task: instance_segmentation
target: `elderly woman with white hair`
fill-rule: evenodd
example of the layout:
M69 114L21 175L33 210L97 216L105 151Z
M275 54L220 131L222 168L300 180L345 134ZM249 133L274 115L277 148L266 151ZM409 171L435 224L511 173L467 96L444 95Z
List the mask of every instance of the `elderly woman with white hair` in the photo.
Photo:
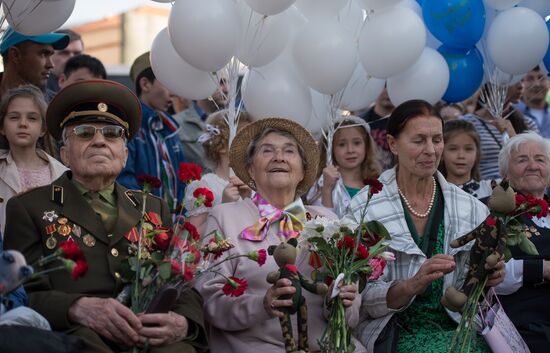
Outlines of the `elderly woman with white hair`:
M531 352L550 352L550 307L547 303L550 295L550 216L542 218L533 218L523 217L527 233L540 254L536 256L528 255L516 246L511 249L513 258L506 264L506 273L505 280L495 288L506 312L530 348ZM517 135L510 139L500 152L499 159L499 167L501 175L509 180L511 185L517 193L527 196L531 195L537 198L545 198L545 190L550 184L550 141L532 132Z

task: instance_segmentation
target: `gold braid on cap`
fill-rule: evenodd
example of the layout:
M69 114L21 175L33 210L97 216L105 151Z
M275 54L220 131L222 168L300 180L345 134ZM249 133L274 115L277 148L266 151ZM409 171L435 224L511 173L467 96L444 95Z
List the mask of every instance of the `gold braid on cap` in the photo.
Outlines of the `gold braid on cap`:
M122 126L128 131L129 124L125 121L121 119L117 116L111 113L97 110L89 110L87 111L82 111L72 112L63 119L59 125L61 129L68 121L77 117L84 116L103 116L113 120Z

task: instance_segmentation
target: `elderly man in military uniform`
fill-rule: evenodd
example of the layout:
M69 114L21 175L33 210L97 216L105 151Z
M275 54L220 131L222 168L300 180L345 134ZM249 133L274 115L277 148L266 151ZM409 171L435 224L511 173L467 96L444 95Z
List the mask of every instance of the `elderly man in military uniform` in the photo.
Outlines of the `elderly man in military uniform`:
M30 264L42 256L53 253L62 241L72 238L84 253L89 267L85 276L73 282L66 271L53 272L26 285L31 307L47 318L54 330L67 332L81 337L85 347L83 352L116 352L129 347L142 346L147 342L153 352L204 352L207 348L202 312L202 300L195 290L184 291L168 313L136 314L113 298L122 290L121 261L128 253L132 230L141 220L142 196L140 191L126 189L114 181L126 163L128 152L126 146L127 139L131 139L139 129L141 113L138 98L124 86L111 81L99 80L79 82L66 87L54 98L48 109L46 119L50 135L63 141L60 153L63 161L71 170L48 186L40 187L11 199L8 204L5 237L5 249L17 249L25 255ZM157 213L164 226L171 226L171 217L166 203L157 197L149 196L146 203L146 211Z

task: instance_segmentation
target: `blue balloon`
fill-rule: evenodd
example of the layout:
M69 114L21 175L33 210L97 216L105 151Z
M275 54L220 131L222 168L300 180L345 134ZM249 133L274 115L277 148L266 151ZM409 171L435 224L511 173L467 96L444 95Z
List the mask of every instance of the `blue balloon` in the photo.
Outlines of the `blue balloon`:
M550 43L549 41L549 46L547 51L543 59L543 62L546 68L546 69L550 71ZM549 18L546 22L549 33L550 35L550 20Z
M472 96L481 85L484 75L483 62L483 58L478 49L474 47L468 50L464 49L455 48L444 45L437 49L440 54L444 57L449 67L450 73L450 77L448 87L442 99L448 103L460 102Z
M477 42L481 39L484 29L485 23L485 8L482 0L424 0L422 4L422 10L424 21L427 27L432 34L445 45L460 48L468 49L474 47Z

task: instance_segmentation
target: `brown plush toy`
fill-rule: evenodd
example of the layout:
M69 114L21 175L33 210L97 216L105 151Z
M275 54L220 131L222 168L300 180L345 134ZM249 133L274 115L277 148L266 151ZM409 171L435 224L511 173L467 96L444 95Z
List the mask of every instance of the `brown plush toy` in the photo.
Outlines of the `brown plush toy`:
M284 317L280 318L280 323L285 344L285 352L290 353L304 353L309 351L307 329L307 308L306 301L302 293L302 288L312 293L320 295L325 295L329 289L325 283L314 283L303 278L296 268L295 264L298 253L297 244L297 240L293 238L287 242L283 242L276 246L274 245L268 247L268 253L273 256L275 261L279 267L279 271L270 272L267 277L267 282L273 284L283 277L289 279L296 290L294 294L280 297L279 299L292 299L293 306L278 309L284 313ZM297 346L293 336L290 316L297 313L298 331L298 344Z
M507 229L504 221L504 217L515 209L515 193L505 180L499 184L493 183L493 190L488 202L490 213L486 220L470 233L452 241L450 246L454 248L460 247L475 239L475 242L470 252L469 269L461 292L453 287L447 288L441 302L445 307L452 311L460 312L475 285L481 281L488 274L494 270L485 270L485 264L492 266L505 257Z

